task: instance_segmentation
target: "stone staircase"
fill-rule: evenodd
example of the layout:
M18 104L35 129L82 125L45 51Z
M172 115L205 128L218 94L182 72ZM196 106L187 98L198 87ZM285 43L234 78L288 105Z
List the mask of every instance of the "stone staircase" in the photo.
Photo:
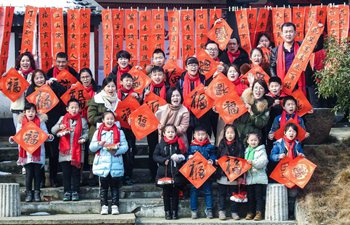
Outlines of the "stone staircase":
M18 218L6 219L0 219L0 224L228 224L228 223L249 225L254 224L281 224L296 225L296 221L287 221L273 222L269 221L253 222L243 220L237 221L229 220L225 221L221 221L216 218L211 220L204 218L204 199L199 199L199 215L203 219L193 220L190 219L189 199L180 200L179 211L180 220L165 221L164 217L163 202L161 198L161 188L156 187L151 178L148 168L147 144L143 141L138 144L140 154L136 156L136 160L133 179L137 182L133 185L120 187L120 216L103 216L99 215L100 210L99 195L99 188L82 185L80 191L81 200L76 202L71 201L67 202L62 202L63 192L63 187L41 189L43 202L38 203L32 202L28 203L24 202L25 187L24 186L24 177L21 173L22 168L16 165L16 161L18 156L17 146L8 144L6 137L0 137L0 183L8 183L12 182L20 184L21 200L21 208L22 216ZM214 185L214 216L217 216L217 192L216 185ZM48 212L51 216L34 217L28 215L39 212ZM82 184L87 183L88 171L82 172ZM243 204L241 215L244 216L244 210L245 206ZM60 182L62 174L60 172L58 178ZM88 218L93 218L88 223ZM46 171L47 181L49 180Z

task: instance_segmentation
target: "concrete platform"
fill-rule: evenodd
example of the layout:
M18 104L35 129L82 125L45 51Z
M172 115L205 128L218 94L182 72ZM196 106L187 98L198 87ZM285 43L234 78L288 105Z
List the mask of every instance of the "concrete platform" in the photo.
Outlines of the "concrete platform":
M260 222L252 221L248 221L243 219L238 221L231 219L223 221L216 218L212 219L200 218L195 220L188 218L181 218L178 220L168 220L157 218L137 218L136 220L136 224L143 225L155 225L172 224L191 225L195 224L197 225L208 224L212 225L221 224L225 224L246 225L297 225L296 221L280 221L276 222L268 221L258 221Z

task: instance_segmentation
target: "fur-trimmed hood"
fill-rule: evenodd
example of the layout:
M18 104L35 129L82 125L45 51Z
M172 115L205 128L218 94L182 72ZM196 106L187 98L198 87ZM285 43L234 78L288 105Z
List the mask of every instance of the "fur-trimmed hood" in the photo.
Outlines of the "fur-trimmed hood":
M259 113L266 111L268 108L268 103L266 99L264 98L258 99L260 100L255 100L253 96L253 92L251 88L248 88L243 91L241 98L242 99L244 103L251 105L254 111L254 107Z
M48 118L47 114L40 114L38 113L37 115L40 120L40 122L45 122L49 119ZM21 123L22 123L22 121L25 115L23 114L25 113L20 113L18 116L18 122Z

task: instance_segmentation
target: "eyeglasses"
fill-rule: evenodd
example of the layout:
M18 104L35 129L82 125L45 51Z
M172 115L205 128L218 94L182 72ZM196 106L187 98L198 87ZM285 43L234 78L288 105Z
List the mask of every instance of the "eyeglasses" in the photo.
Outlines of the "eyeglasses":
M219 50L214 48L209 48L205 50L209 51L216 52Z
M200 65L196 64L188 64L187 66L189 67L196 68Z

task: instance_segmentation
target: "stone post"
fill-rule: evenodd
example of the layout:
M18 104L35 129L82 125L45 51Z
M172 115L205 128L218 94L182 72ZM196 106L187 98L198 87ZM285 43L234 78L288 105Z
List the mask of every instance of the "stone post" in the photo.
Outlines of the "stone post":
M13 217L20 216L21 211L20 206L20 199L19 184L15 183L0 183L0 217Z
M280 184L268 184L267 188L266 199L266 204L265 219L271 221L283 221L288 220L288 194L287 189L284 185Z

